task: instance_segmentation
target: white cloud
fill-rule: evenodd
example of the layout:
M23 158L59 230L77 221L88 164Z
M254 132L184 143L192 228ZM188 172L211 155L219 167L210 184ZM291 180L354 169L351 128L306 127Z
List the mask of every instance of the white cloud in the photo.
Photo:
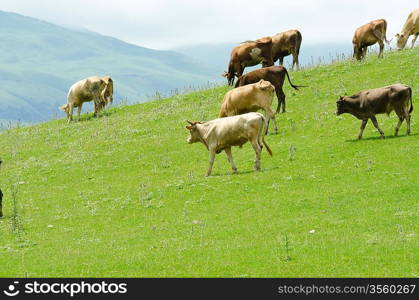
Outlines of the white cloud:
M350 42L355 28L377 18L385 18L388 22L388 38L400 30L409 12L416 8L414 1L402 0L395 1L365 0L340 1L326 0L315 1L303 0L298 1L256 0L205 1L181 0L174 1L162 0L76 0L68 1L40 0L36 1L22 0L2 0L0 9L19 13L63 25L85 28L143 46L160 49L166 49L187 44L229 42L237 42L269 35L292 28L298 28L303 33L303 43L340 42Z

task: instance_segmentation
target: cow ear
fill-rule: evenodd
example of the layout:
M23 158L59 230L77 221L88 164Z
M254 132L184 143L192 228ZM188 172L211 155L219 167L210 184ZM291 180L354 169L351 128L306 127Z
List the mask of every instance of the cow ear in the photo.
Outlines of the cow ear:
M186 129L190 131L192 130L192 126L190 125L188 125L184 127L186 128Z

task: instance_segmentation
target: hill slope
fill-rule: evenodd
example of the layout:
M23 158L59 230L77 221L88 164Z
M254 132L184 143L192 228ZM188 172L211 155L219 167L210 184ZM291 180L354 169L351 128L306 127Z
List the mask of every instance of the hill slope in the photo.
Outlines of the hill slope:
M113 76L115 83L116 100L127 99L130 104L136 101L146 101L148 96L158 91L165 93L192 85L201 85L218 76L211 68L204 67L192 59L174 51L160 51L149 49L126 43L120 40L85 30L76 30L62 27L32 18L0 11L0 84L2 88L0 92L0 119L29 121L33 122L47 120L56 115L61 115L57 107L66 102L66 95L69 87L76 81L89 76L102 74Z
M262 152L262 172L253 172L254 153L249 144L232 150L240 174L232 175L225 154L217 155L211 178L203 177L207 166L207 152L203 145L186 143L185 120L208 120L216 117L226 86L138 105L113 108L96 120L85 114L81 122L69 125L62 119L26 128L18 128L0 133L0 156L4 161L0 174L0 185L5 193L4 209L5 217L0 220L0 276L20 277L67 276L223 276L247 277L294 276L299 277L418 276L418 162L419 130L417 121L419 48L386 54L383 60L372 57L361 63L348 62L291 73L292 82L311 86L298 92L293 91L285 84L288 113L277 116L281 133L265 138L275 154L272 158ZM405 136L405 124L397 138L392 137L397 118L382 115L377 118L387 137L382 141L372 124L368 124L362 141L355 141L361 123L350 115L335 117L335 102L340 94L351 94L363 89L387 85L400 81L412 86L415 109L412 116L412 136Z

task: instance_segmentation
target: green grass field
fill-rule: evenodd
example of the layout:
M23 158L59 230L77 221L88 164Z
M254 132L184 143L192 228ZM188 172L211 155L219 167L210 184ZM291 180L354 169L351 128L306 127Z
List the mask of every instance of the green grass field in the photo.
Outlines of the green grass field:
M294 84L310 85L297 93L285 83L288 113L277 116L280 134L267 136L266 140L274 153L272 158L263 150L261 172L253 171L254 152L249 143L232 151L240 174L233 175L224 152L216 156L212 177L204 178L208 162L207 150L200 144L187 145L186 120L209 120L217 117L221 101L228 87L220 87L143 104L111 108L97 119L85 114L81 122L69 125L62 119L29 127L18 128L0 132L0 156L4 161L0 174L0 185L4 192L4 216L0 221L0 276L23 277L65 277L69 276L120 277L361 277L415 277L419 276L418 213L419 127L417 120L419 109L418 71L419 47L412 50L385 53L385 59L377 59L375 53L361 63L348 61L291 73ZM350 115L334 116L338 95L351 94L363 89L385 86L398 82L409 84L413 90L412 135L405 136L406 126L402 125L399 138L392 137L397 120L394 114L377 116L387 138L382 141L371 123L367 125L363 140L356 141L361 122Z

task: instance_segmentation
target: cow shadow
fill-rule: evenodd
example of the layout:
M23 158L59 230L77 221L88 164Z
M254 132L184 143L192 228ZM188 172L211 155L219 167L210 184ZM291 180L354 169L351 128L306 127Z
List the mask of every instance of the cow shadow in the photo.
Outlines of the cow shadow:
M237 176L254 173L262 173L271 171L280 168L277 166L275 167L267 168L263 168L259 171L257 171L253 169L251 170L239 171L236 173L232 173L234 172L230 171L223 173L216 173L211 175L210 177L216 177L233 176Z
M372 141L381 140L386 141L384 140L398 139L410 137L419 135L419 133L413 133L415 134L405 135L407 134L401 135L400 134L397 136L391 135L387 136L383 139L379 136L375 136L364 138L360 139L362 140L355 139L351 139L344 141L347 142L354 143L358 142L367 141Z

